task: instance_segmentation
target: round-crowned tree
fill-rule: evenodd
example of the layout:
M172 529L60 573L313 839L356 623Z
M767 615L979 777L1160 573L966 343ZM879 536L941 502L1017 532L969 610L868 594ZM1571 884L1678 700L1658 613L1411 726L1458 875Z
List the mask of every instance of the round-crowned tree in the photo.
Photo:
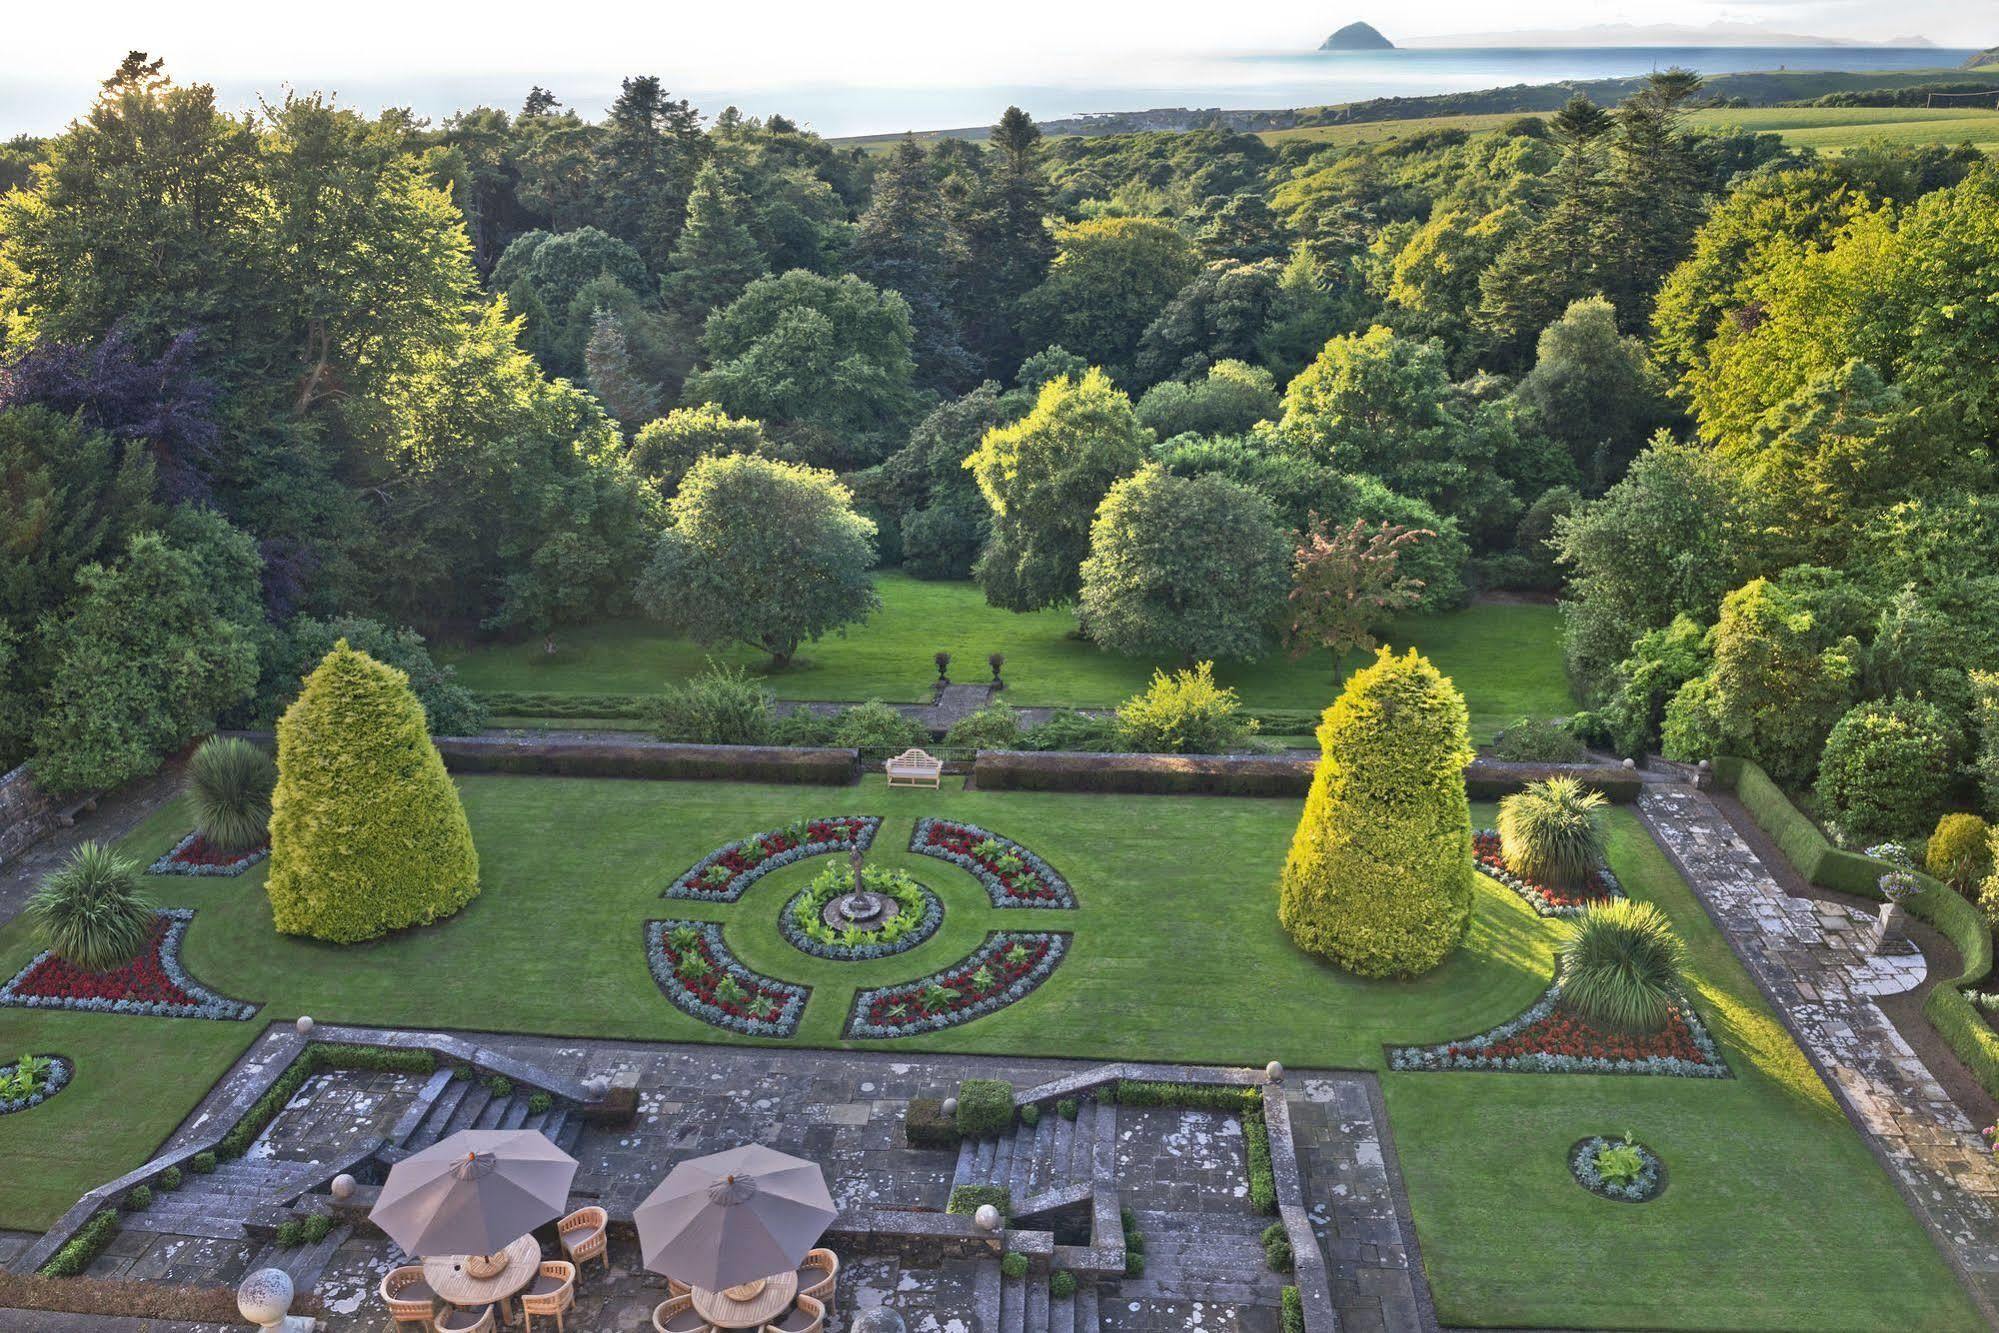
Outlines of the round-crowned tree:
M350 647L343 638L306 679L301 693L277 722L278 782L272 799L270 871L266 887L278 931L348 943L451 916L478 894L478 859L459 797L427 732L424 712L402 673Z
M1473 893L1472 835L1463 770L1475 754L1469 741L1467 705L1452 683L1413 650L1399 657L1384 648L1373 664L1353 675L1340 697L1326 710L1317 734L1322 754L1282 876L1279 913L1284 928L1299 945L1365 977L1411 977L1435 968L1460 943L1468 927Z

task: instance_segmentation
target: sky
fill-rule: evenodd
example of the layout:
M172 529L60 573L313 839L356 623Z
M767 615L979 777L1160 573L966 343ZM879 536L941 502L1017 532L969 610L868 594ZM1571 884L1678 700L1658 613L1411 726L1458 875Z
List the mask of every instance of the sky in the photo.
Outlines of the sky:
M1003 6L918 0L834 3L823 0L753 0L750 4L604 0L576 8L495 0L476 6L364 0L309 10L254 0L93 0L89 3L19 3L0 27L0 133L51 132L87 104L94 86L130 48L165 56L178 78L215 83L229 101L291 86L337 92L367 110L392 101L427 109L501 98L510 105L531 81L550 85L584 109L623 72L658 72L671 88L702 97L810 85L887 90L1022 85L1170 86L1198 62L1235 53L1308 50L1351 19L1368 19L1398 42L1458 32L1630 23L1758 22L1784 31L1879 40L1913 32L1945 46L1984 46L1999 40L1999 5L1992 0L1905 0L1891 9L1858 0L1636 0L1516 0L1501 13L1487 0L1401 0L1395 5L1339 0L1342 8L1284 0L1232 7L1205 0L1014 0Z

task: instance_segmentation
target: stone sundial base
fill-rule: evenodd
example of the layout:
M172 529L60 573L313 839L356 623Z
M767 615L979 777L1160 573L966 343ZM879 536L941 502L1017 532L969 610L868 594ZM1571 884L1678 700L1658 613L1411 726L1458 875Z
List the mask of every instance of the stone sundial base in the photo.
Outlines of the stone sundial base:
M849 893L829 900L821 910L821 918L827 926L836 930L844 930L850 927L866 929L876 928L893 915L896 907L895 901L886 895L864 890Z

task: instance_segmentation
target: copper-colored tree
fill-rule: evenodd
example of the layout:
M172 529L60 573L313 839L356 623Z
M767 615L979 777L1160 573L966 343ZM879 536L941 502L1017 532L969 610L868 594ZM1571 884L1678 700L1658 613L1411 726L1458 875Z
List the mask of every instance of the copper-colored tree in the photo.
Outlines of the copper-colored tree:
M1335 684L1340 683L1344 656L1376 647L1375 630L1388 617L1416 605L1425 581L1399 572L1401 549L1435 533L1430 530L1357 519L1348 527L1330 528L1315 512L1294 553L1288 636L1294 657L1322 647L1331 652Z

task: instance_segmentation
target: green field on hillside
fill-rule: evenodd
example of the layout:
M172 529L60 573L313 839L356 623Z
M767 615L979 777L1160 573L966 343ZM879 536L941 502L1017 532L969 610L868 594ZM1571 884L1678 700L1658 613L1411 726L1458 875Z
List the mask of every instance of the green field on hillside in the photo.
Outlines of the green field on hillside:
M1786 143L1833 153L1875 140L1901 145L1972 143L1985 150L1999 149L1999 111L1957 108L1857 107L1769 107L1702 110L1691 117L1696 126L1780 133ZM1496 129L1520 117L1518 113L1496 113L1315 126L1265 132L1260 137L1273 145L1297 140L1345 146L1370 143L1455 127L1474 132Z

